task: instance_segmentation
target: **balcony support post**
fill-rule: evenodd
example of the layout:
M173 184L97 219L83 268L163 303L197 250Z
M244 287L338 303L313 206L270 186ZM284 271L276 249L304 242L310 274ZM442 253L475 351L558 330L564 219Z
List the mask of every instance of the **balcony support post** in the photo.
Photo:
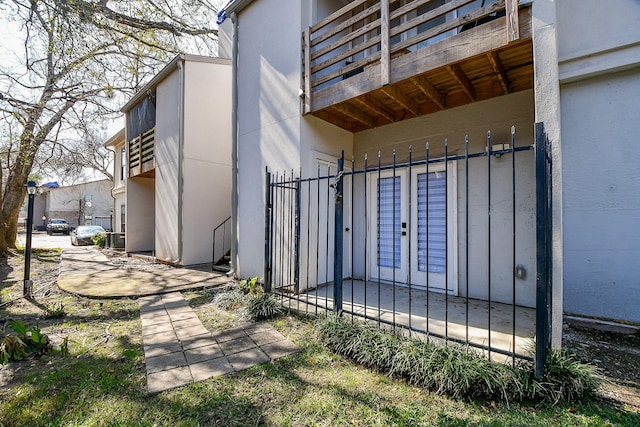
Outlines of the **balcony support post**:
M303 97L303 114L307 114L311 112L311 97L312 93L311 82L311 42L310 44L311 27L306 27L304 34L303 46L304 64L304 84L302 91L301 97Z
M390 49L389 18L389 0L381 0L381 64L381 85L384 86L389 84L390 80Z
M519 19L518 0L506 0L505 9L506 7L506 17L507 39L507 44L512 42L520 39L519 28Z

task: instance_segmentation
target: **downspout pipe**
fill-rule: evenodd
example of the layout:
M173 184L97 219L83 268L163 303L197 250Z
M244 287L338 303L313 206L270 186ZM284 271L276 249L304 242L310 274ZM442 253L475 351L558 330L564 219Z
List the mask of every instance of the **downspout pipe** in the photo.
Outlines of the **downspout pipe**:
M178 243L178 259L173 264L182 265L183 259L183 210L184 188L184 128L185 84L184 59L179 59L177 64L179 75L179 112L178 155L178 209L177 213Z
M232 140L232 171L231 214L231 252L230 257L231 265L231 269L228 275L233 277L237 271L238 233L238 117L237 113L238 109L238 17L234 11L230 17L233 25L232 36L232 108L231 112L232 120L231 136Z

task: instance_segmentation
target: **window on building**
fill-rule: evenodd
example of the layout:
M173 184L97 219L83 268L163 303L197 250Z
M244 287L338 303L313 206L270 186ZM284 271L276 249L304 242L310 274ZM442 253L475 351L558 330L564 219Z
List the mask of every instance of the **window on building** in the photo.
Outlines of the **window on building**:
M120 154L121 159L121 169L120 178L123 182L126 178L126 171L127 163L126 148L122 146Z
M125 212L125 204L121 204L121 207L120 212L121 210L120 219L120 224L121 222L120 228L120 232L125 232L125 217L126 219Z

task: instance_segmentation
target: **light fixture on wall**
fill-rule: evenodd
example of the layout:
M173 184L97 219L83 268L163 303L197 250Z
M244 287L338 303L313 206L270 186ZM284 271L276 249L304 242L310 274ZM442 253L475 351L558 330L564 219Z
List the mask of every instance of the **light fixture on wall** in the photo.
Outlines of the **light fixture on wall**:
M506 151L510 149L510 145L508 144L492 144L491 149L493 154L495 158L501 158L505 151Z

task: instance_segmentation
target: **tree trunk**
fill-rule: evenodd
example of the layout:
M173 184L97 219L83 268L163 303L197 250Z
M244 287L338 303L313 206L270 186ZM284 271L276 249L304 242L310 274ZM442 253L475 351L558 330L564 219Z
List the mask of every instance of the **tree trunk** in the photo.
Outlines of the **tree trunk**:
M0 256L7 256L10 248L16 248L17 228L18 218L20 209L23 203L26 191L23 187L24 183L17 182L13 180L6 183L8 187L6 190L5 197L2 202L2 208L0 212Z

